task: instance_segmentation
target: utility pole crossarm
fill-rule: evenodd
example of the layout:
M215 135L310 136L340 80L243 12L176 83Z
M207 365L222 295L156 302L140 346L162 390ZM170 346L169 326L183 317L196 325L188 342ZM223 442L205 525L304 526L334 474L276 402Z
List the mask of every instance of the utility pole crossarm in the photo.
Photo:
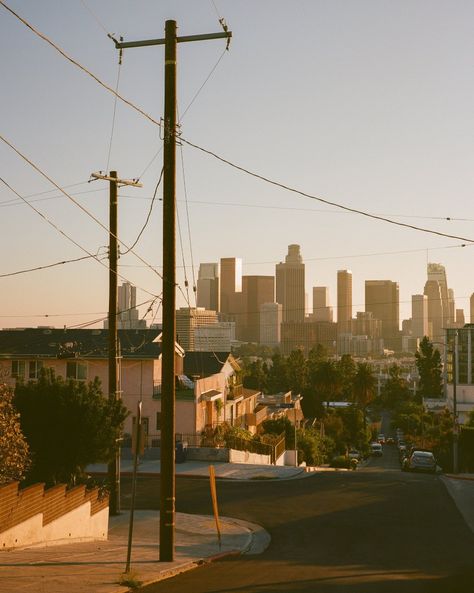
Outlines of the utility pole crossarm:
M126 186L142 187L144 185L136 180L132 180L120 179L98 173L91 173L91 177L95 179L99 179L104 180L111 181L119 185Z
M177 43L186 42L200 41L224 38L224 39L228 39L232 38L232 31L226 31L224 32L196 35L177 37L176 39ZM161 39L156 39L139 41L125 42L115 42L116 49L121 49L139 47L159 45L164 45L166 40L163 38Z

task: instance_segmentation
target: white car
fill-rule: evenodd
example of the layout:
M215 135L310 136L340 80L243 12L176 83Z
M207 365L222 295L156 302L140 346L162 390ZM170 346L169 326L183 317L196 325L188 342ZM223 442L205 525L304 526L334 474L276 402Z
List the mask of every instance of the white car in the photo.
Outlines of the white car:
M382 456L383 454L383 450L382 445L378 442L374 442L370 444L371 455L374 456Z

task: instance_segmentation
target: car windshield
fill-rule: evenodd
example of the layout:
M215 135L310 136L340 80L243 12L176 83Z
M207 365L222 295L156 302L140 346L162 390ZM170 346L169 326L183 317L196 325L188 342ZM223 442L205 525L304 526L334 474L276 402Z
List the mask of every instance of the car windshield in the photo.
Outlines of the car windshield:
M433 454L428 452L421 452L417 451L413 453L413 457L419 459L429 460L433 460L434 458Z

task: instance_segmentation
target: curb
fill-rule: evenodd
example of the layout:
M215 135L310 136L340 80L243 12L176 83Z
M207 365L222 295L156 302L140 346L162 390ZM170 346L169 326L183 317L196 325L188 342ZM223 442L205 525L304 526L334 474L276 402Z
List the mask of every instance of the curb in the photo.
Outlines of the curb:
M443 475L447 478L459 480L474 481L474 474L472 477L453 474L445 474Z

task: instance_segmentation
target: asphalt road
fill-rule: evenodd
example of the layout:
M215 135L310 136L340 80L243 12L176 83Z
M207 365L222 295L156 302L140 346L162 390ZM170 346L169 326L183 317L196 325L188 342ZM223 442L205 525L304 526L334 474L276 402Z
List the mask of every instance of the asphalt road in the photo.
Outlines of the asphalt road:
M399 471L395 447L385 446L384 458L373 458L366 467L353 472L316 474L304 479L273 482L218 482L218 491L220 514L261 524L271 534L272 541L268 549L260 556L242 556L225 559L142 589L147 593L205 593L333 592L350 593L447 593L472 592L474 585L474 537L465 524L440 479L432 475L406 474ZM177 511L211 514L211 507L207 481L181 477L177 482ZM158 480L150 478L140 483L139 505L149 508L157 504L159 489Z

